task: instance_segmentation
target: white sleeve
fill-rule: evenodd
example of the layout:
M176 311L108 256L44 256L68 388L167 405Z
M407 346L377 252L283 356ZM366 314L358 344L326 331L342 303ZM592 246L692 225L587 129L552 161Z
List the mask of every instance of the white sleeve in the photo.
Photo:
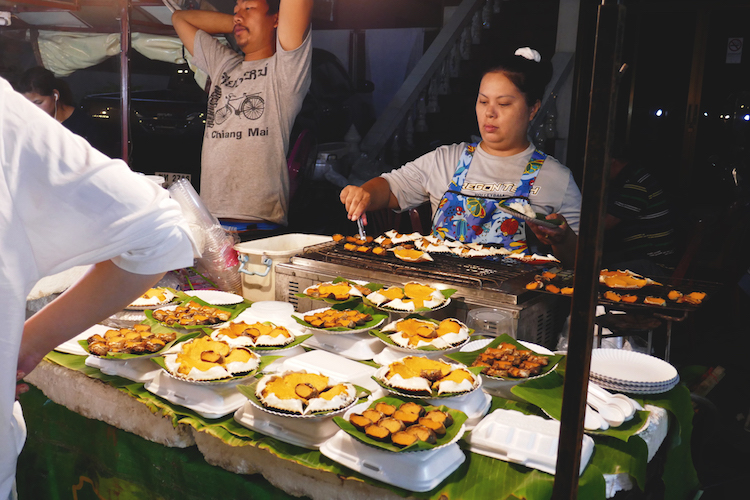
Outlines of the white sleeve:
M124 270L139 274L153 274L192 265L195 245L177 202L171 200L167 191L135 172L120 160L108 158L15 92L6 92L7 102L5 108L9 120L5 121L3 162L16 164L19 168L7 169L8 184L15 214L19 219L33 254L29 258L33 259L41 277L79 265L92 264L111 259Z
M447 166L452 165L454 171L457 164L457 157L454 159L456 149L454 144L453 146L442 146L388 173L381 175L388 181L391 191L398 199L401 210L413 208L433 198L441 198L450 182L450 170Z

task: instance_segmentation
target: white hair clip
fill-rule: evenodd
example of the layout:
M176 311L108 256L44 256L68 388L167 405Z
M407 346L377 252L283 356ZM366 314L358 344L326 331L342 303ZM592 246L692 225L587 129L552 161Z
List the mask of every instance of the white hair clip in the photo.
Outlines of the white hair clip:
M514 55L521 56L529 60L532 60L536 62L541 62L541 56L538 51L534 50L529 47L524 47L516 50Z

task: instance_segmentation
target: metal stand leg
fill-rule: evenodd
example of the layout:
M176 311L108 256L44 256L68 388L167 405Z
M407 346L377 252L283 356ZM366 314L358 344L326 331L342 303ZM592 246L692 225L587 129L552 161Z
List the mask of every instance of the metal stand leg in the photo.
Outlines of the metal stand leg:
M670 359L671 341L671 336L672 320L668 318L667 323L666 339L665 356L664 360L668 363Z

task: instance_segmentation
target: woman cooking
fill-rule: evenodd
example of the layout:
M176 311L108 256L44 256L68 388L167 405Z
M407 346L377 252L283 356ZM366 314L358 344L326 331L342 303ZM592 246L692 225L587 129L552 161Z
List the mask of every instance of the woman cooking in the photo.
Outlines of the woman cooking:
M551 78L551 63L542 63L539 53L529 48L523 48L490 69L482 77L476 103L476 114L482 141L477 144L464 143L441 147L397 169L370 180L361 186L347 186L341 191L340 198L346 209L350 220L356 220L366 212L386 208L405 211L430 199L433 216L432 235L464 242L501 244L511 251L530 252L537 245L531 238L527 243L527 225L539 243L552 249L552 253L567 267L574 262L581 202L581 194L569 170L553 158L534 148L526 136L529 124L539 110L545 87ZM547 214L546 219L560 224L554 227L522 222L497 207L501 203L514 203L513 208L522 209L528 204L533 212Z

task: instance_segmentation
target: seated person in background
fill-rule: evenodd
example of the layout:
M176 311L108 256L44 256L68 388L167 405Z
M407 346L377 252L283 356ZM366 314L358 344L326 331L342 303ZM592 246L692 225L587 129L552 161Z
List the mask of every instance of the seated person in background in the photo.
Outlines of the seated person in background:
M57 77L49 70L41 66L37 66L24 71L15 89L34 104L61 123L70 131L82 137L95 147L101 150L99 129L91 118L80 108L75 105L73 95L67 83Z
M675 233L673 217L669 201L657 179L637 162L632 160L629 148L622 146L616 146L611 161L607 212L605 220L605 231L602 262L602 268L628 270L650 277L667 276L675 263Z
M370 180L361 186L346 186L339 195L350 220L356 220L369 210L383 209L406 210L430 200L433 216L432 234L443 239L447 238L465 242L500 244L512 251L537 251L527 239L529 227L543 249L539 253L550 251L565 265L571 268L574 262L581 203L581 195L570 171L556 160L535 148L527 138L529 124L539 110L546 86L551 79L552 67L550 63L543 63L538 52L527 47L502 60L483 74L476 104L476 113L482 140L478 145L465 143L443 146L397 169ZM551 228L514 218L497 207L503 201L520 203L561 223L558 227Z
M210 212L223 222L249 223L261 231L257 236L269 236L288 224L290 185L286 156L292 126L309 88L312 47L310 25L313 0L237 0L233 15L207 10L177 10L172 17L173 25L184 46L193 56L193 63L210 76L207 118L202 150L200 195ZM220 43L213 35L233 33L241 54Z

